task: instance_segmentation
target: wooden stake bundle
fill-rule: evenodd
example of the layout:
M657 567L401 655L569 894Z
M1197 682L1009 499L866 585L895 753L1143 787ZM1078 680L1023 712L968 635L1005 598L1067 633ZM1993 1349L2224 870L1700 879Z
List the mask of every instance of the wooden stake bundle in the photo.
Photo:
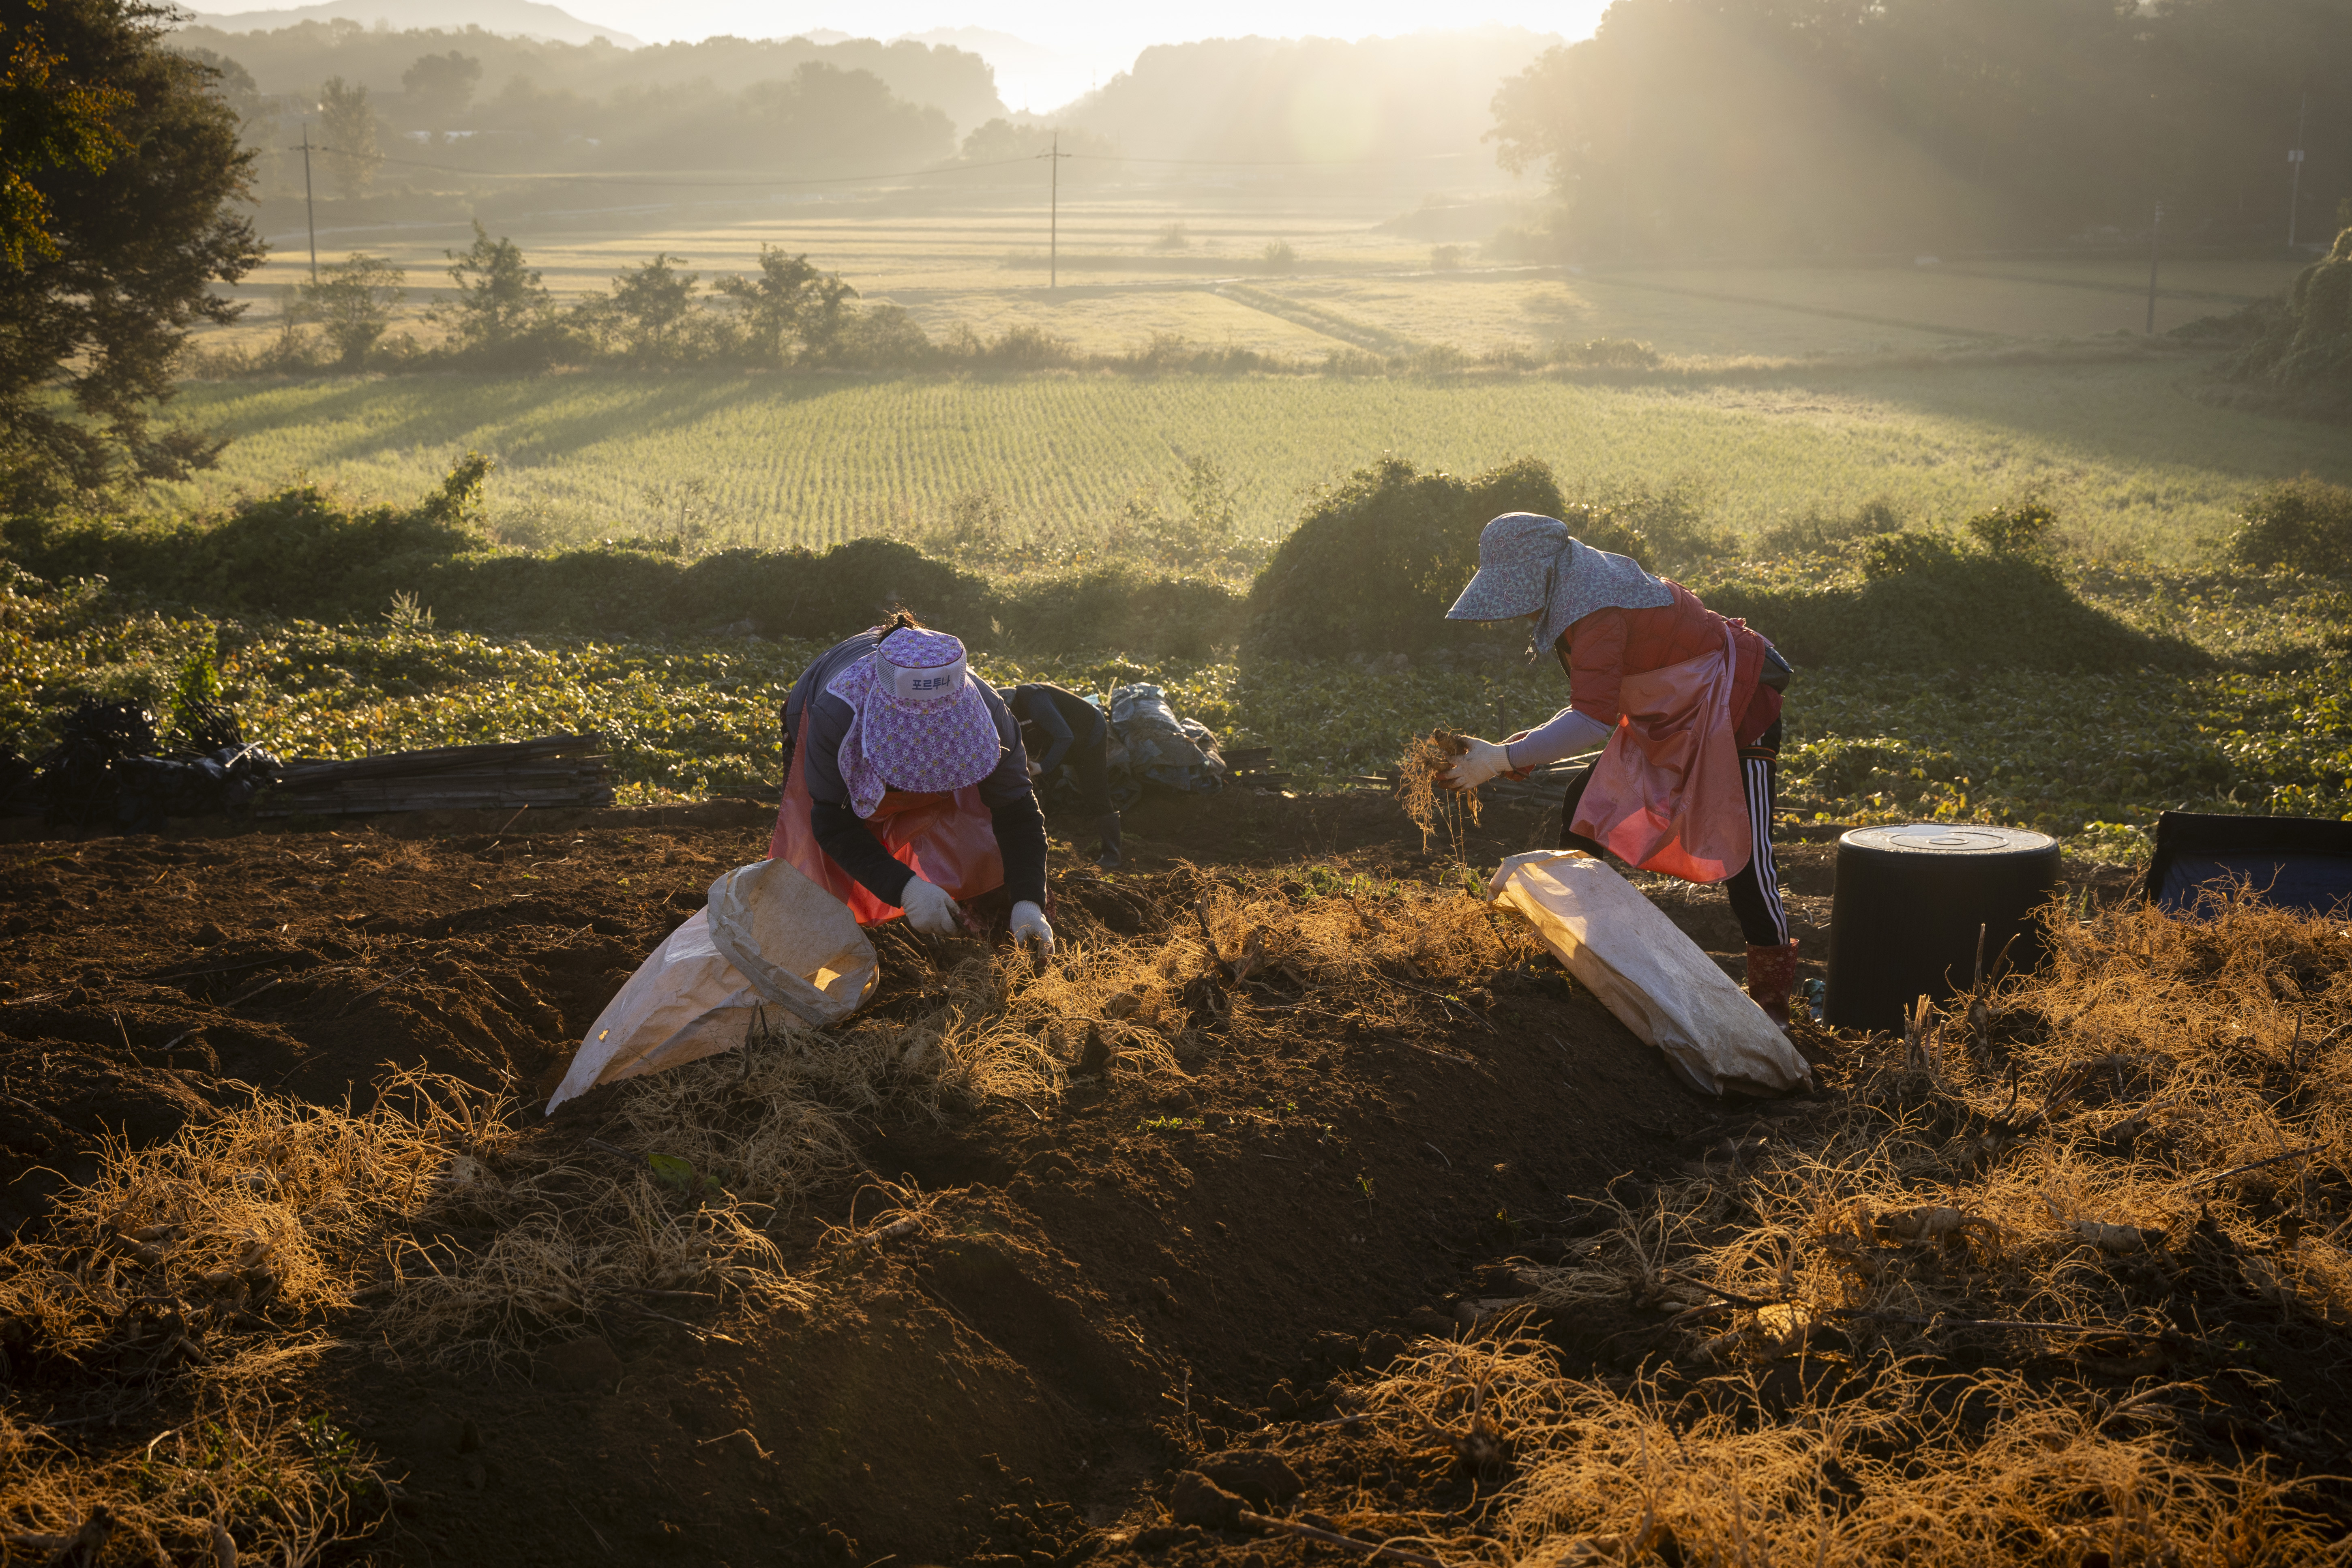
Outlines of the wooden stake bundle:
M593 735L559 735L508 743L447 747L393 752L350 761L290 763L253 807L258 816L336 816L425 810L517 808L529 805L604 806L614 803L608 760L601 738Z

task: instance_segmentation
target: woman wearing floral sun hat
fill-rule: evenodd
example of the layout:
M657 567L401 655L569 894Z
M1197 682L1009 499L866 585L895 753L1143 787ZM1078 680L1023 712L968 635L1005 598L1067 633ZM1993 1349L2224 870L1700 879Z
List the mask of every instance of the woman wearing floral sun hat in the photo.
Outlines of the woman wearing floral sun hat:
M1786 1029L1797 963L1769 846L1783 698L1790 668L1763 636L1712 611L1682 585L1654 575L1630 558L1596 549L1574 538L1560 520L1515 512L1493 519L1481 532L1478 569L1447 618L1483 621L1525 618L1534 624L1533 649L1553 649L1570 681L1571 704L1542 725L1496 743L1475 738L1443 782L1465 789L1601 747L1601 756L1572 777L1565 795L1560 846L1598 855L1605 848L1639 868L1725 887L1746 939L1748 992L1767 1015Z
M818 658L793 683L785 703L786 785L769 855L790 863L845 902L861 924L877 924L902 914L916 931L939 936L955 931L961 913L957 903L1004 887L1012 899L1011 929L1014 939L1050 953L1055 938L1045 913L1047 838L1014 721L992 687L971 677L961 640L921 626L902 611L891 622L852 637Z

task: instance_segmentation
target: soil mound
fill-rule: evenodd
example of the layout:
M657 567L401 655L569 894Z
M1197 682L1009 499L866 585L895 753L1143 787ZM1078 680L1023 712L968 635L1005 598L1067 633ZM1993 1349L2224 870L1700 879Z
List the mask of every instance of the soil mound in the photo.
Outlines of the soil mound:
M767 812L730 806L350 831L19 844L0 850L0 1050L11 1243L0 1278L0 1509L13 1540L56 1551L104 1507L110 1563L215 1552L393 1562L1291 1563L1391 1542L1412 1561L1803 1560L2196 1560L2199 1540L2291 1556L2342 1534L2323 1474L2341 1472L2342 1171L2335 1136L2347 960L2333 928L2241 911L2206 935L2126 909L2076 928L2032 985L1971 997L1899 1040L1805 1036L1829 1092L1776 1102L1704 1100L1462 888L1387 798L1242 796L1137 814L1134 872L1054 879L1063 951L1046 971L973 940L929 950L888 934L876 1005L835 1030L758 1033L739 1051L537 1109L601 1005L720 872L760 852ZM1475 861L1541 841L1545 812L1501 800L1460 831ZM1734 963L1738 936L1717 894L1662 887L1653 896L1704 947ZM1825 914L1825 849L1783 856L1801 936Z
M981 949L938 958L887 945L884 989L861 1025L891 1044L868 1079L818 1082L789 1040L590 1095L546 1124L530 1112L604 1001L719 872L761 852L765 812L714 806L666 825L650 813L582 813L540 822L16 844L1 852L13 991L0 999L0 1046L11 1082L47 1089L0 1100L17 1262L42 1247L119 1258L120 1312L52 1321L16 1302L10 1420L103 1467L197 1408L165 1344L247 1371L393 1489L346 1489L351 1528L397 1500L370 1550L404 1560L962 1560L1094 1551L1205 1430L1239 1431L1314 1406L1332 1374L1452 1325L1465 1264L1501 1251L1551 1248L1565 1194L1597 1192L1721 1120L1559 972L1537 964L1433 867L1387 800L1299 802L1222 802L1222 824L1140 814L1141 874L1055 879L1066 957L1054 976L1020 980L1042 1044L1034 1091L1007 1093L989 1038L941 1020L1011 985ZM311 1107L451 1140L421 1168L385 1163L383 1220L311 1238L316 1255L349 1271L341 1295L303 1302L274 1281L228 1315L202 1292L238 1247L176 1234L123 1196L100 1214L79 1192L133 1150L187 1147L240 1117L290 1127ZM635 1226L705 1248L768 1249L787 1288L751 1292L698 1261L672 1285L624 1285L588 1252ZM747 1192L759 1154L735 1135L803 1104L811 1145L845 1136L750 1197L691 1197L646 1173L665 1150ZM572 1248L557 1304L478 1289L486 1269L516 1268L522 1243ZM133 1333L140 1289L173 1297L181 1328ZM1238 868L1204 872L1178 858L1189 833L1227 845ZM71 1528L73 1498L37 1493L41 1527ZM927 1078L907 1061L919 1039L962 1068ZM289 1333L328 1346L253 1373ZM437 1110L409 1112L424 1074ZM158 1542L195 1515L150 1521Z

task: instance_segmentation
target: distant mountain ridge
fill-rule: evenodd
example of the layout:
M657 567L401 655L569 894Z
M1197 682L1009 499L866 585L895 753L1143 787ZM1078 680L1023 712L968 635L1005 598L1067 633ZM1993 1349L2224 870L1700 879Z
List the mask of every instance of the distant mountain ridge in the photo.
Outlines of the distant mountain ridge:
M460 31L473 26L489 33L583 46L600 37L623 48L643 47L643 41L618 29L587 22L544 0L320 0L289 8L224 13L197 12L181 25L238 33L275 30L310 22L352 21L368 28L382 25L395 30L436 28Z

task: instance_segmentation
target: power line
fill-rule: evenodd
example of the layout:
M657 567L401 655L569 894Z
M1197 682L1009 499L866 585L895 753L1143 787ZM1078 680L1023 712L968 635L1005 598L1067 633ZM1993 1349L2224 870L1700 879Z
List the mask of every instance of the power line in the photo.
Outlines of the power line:
M923 169L841 176L793 178L772 177L740 180L690 180L644 174L608 174L570 172L509 172L445 164L375 153L352 153L312 143L310 151L473 177L645 186L667 189L772 188L776 187L853 184L951 174L1025 164L1050 158L1159 166L1245 168L1354 168L1455 161L1480 156L1473 153L1446 153L1339 160L1253 160L1138 157L1055 152L980 163L937 165Z
M318 281L317 253L315 231L315 214L310 158L311 149L306 119L304 122L303 142L300 146L303 156L305 189L306 222L309 237L310 281L314 289Z
M1046 153L1037 155L1041 159L1048 160L1051 177L1050 191L1049 265L1049 293L1055 292L1058 285L1058 168L1060 160L1076 155L1061 153L1058 145L1058 129L1054 133L1052 145Z
M1138 157L1117 154L1090 154L1070 153L1062 156L1093 161L1164 165L1289 168L1335 168L1400 165L1405 163L1459 160L1481 155L1474 153L1452 153L1402 155L1372 158L1328 160L1244 160Z
M1049 258L1049 293L1058 286L1058 165L1065 159L1171 167L1258 168L1350 168L1454 161L1477 154L1460 153L1338 160L1244 160L1130 157L1060 152L1057 130L1048 152L1018 157L889 173L842 176L731 180L691 180L644 175L608 175L596 174L506 172L438 163L376 153L352 153L309 142L306 121L303 144L306 183L306 210L310 207L309 164L312 152L474 178L550 181L583 184L636 186L664 189L771 189L782 187L855 185L975 172L1048 161L1051 174L1052 216ZM312 219L312 274L316 282L315 223Z
M1027 156L974 163L937 166L918 170L847 176L705 181L640 175L606 175L598 174L506 172L443 164L373 153L355 153L313 144L311 151L479 178L547 180L587 184L638 185L667 189L733 188L773 188L779 186L853 184L953 174L1034 163L1034 157Z

